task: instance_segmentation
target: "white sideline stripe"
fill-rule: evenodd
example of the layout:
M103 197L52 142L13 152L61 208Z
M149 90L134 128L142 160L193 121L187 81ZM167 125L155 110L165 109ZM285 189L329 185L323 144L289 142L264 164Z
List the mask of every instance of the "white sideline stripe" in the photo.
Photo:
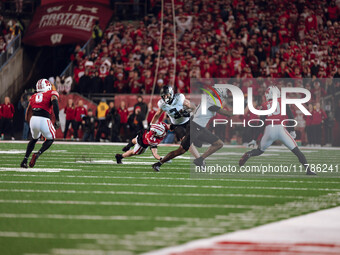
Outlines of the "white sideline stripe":
M16 193L14 192L23 193L55 193L78 194L97 194L120 195L130 195L153 196L168 196L201 197L240 197L263 198L281 198L298 199L302 199L307 198L304 196L298 196L276 195L268 195L246 194L235 194L231 193L225 194L218 193L214 194L210 193L171 193L149 192L144 192L122 191L89 191L67 190L42 190L20 189L0 189L0 192L7 192Z
M79 201L57 200L10 200L0 199L0 203L21 204L46 204L69 205L91 205L114 206L134 206L157 207L173 207L196 208L222 208L245 209L256 209L263 208L263 206L245 205L232 205L210 204L203 204L169 203L161 203L139 202L122 202L100 201Z
M263 186L259 187L255 186L226 186L210 185L212 186L206 185L182 185L160 184L153 184L131 183L93 183L71 182L50 182L28 181L0 181L0 183L9 184L41 184L64 185L72 185L101 186L125 186L148 187L165 187L188 188L204 188L227 189L252 189L267 190L265 189L274 190L301 190L308 191L312 190L312 191L316 190L321 191L340 191L340 189L326 188L305 188L283 187L267 187Z
M19 168L1 167L0 168L0 172L8 172L12 171L19 172L39 172L58 173L64 171L71 171L69 172L76 171L81 171L81 169L73 169L55 168ZM29 176L28 174L27 176ZM4 175L5 177L5 174Z
M200 248L203 249L216 248L215 251L218 251L218 247L220 247L223 255L223 247L219 246L218 242L256 242L260 244L265 244L269 241L278 245L283 244L305 243L308 244L327 244L340 245L339 235L340 231L340 223L339 219L340 211L340 207L336 207L329 209L323 210L308 214L264 225L246 230L242 230L209 238L191 241L182 245L171 247L145 253L143 255L168 255L176 253L183 253L192 254L195 249L198 253ZM234 254L247 254L240 244L239 246L239 250L233 250ZM313 254L322 254L322 246L319 249L321 249L318 253L317 246L313 246L313 250L309 250ZM332 251L340 252L338 248ZM304 251L307 252L303 254L308 254L308 250Z
M77 141L79 142L73 141L55 141L54 144L75 145L88 145L109 146L125 146L126 144L127 143L111 142L85 142ZM340 147L316 147L304 146L300 146L298 147L303 149L320 150L340 150ZM13 141L9 140L0 140L0 145L1 143L6 144L26 144L29 142L25 141L17 140ZM248 146L238 145L229 145L225 144L222 148L245 148L250 149L246 147ZM178 147L181 145L179 144L161 144L158 146L165 147ZM276 149L288 150L286 147L278 145L272 145L271 148ZM38 141L39 144L43 143L43 141Z
M309 181L283 180L279 180L275 181L271 180L244 179L228 178L219 179L213 178L208 179L200 178L194 179L196 178L173 177L145 177L123 176L102 176L98 175L92 176L78 175L80 176L72 175L64 175L61 177L66 178L79 178L110 179L133 179L148 180L152 179L157 180L173 180L196 181L212 181L216 182L220 181L235 182L269 182L271 183L276 182L281 183L285 183L318 184L340 184L340 181L338 182L327 181L323 182L322 181L318 182ZM54 178L57 176L53 175L37 175L17 174L0 174L0 176L24 177L39 177ZM1 167L0 170L1 172Z
M74 220L84 220L103 221L101 220L108 221L149 221L156 221L177 222L181 221L188 222L193 222L201 220L200 218L180 217L166 217L136 216L114 215L107 216L99 215L76 215L54 214L24 214L4 213L0 213L0 218L12 218L39 219L43 218L47 219L51 219Z

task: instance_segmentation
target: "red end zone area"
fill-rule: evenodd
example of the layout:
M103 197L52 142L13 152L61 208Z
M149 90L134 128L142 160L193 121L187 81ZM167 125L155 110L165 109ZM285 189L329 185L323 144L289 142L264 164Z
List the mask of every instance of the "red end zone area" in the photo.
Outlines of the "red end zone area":
M147 253L144 255L206 255L229 254L238 255L281 254L294 255L292 254L305 255L316 254L331 255L340 254L340 242L339 238L340 228L340 221L337 219L340 212L340 207L337 207L320 211L261 226L247 230L243 230L206 239L202 239L190 242L179 246L167 248L152 252Z
M187 251L182 252L168 253L174 255L203 255L232 254L243 255L248 254L252 255L265 254L282 254L291 255L296 254L301 255L318 254L331 255L340 254L340 245L319 243L276 243L236 242L217 242L214 247L206 248L200 248L194 249Z

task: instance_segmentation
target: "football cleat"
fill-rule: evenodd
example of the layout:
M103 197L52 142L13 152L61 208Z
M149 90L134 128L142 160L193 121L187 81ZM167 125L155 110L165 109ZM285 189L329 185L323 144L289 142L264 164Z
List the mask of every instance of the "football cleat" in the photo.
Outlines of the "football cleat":
M155 171L159 172L160 170L160 168L162 164L159 162L158 162L154 164L153 163L152 167Z
M204 159L201 157L197 158L192 162L195 164L195 165L200 167L204 169L206 166Z
M242 157L239 162L239 166L243 166L247 161L250 157L249 153L247 151Z
M306 171L306 175L316 175L316 173L309 170L309 169Z
M21 168L28 168L27 164L27 160L23 160L20 165Z
M32 169L35 165L36 161L38 158L38 154L36 153L35 152L32 156L31 160L29 164L29 165Z
M122 164L122 158L123 160L122 154L116 154L115 156L117 164Z

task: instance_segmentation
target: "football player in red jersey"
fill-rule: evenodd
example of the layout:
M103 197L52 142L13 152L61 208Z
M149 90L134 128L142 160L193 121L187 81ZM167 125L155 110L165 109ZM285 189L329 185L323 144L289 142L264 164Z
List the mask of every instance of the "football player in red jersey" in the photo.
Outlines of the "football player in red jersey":
M254 156L258 156L264 153L264 152L271 144L277 140L281 141L281 142L297 156L301 164L305 167L307 175L315 175L315 173L310 170L306 159L304 155L300 150L295 142L296 134L293 127L288 127L286 128L281 125L281 123L288 115L288 119L295 119L288 105L286 109L287 116L281 115L281 102L280 93L279 89L275 86L271 86L266 89L265 96L267 101L262 105L263 110L271 109L272 105L273 94L276 93L278 99L276 111L268 116L264 116L260 119L265 120L266 126L264 130L263 136L261 140L258 148L245 153L239 161L239 165L242 166L246 163L249 158ZM249 146L253 145L253 147L256 143L255 139L258 137L259 133L258 132L254 135L254 139L248 144ZM287 129L290 131L288 133Z
M36 161L44 151L46 151L52 144L55 138L56 129L60 128L59 115L59 110L58 99L59 95L57 91L52 90L52 86L50 82L46 79L41 79L37 82L36 87L37 92L30 99L25 118L27 122L29 122L30 127L32 136L32 140L28 143L26 153L21 165L22 168L27 168L27 161L30 155L33 150L36 143L42 134L46 139L39 151L36 153L34 153L29 164L30 167L34 167ZM50 119L52 111L52 107L56 120L54 126ZM33 116L30 119L30 114Z
M139 155L145 152L145 151L149 146L155 159L160 160L161 158L157 152L157 146L165 137L169 128L168 125L163 122L157 124L152 124L149 131L145 130L141 131L129 144L122 149L126 153L120 154L116 154L115 157L118 164L122 164L122 159L128 157L135 155ZM135 147L130 150L133 145Z

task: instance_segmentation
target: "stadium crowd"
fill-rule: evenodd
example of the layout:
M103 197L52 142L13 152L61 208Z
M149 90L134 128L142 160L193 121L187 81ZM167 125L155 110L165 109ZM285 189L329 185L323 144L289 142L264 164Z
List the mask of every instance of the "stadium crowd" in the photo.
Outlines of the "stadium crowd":
M266 1L262 0L175 1L175 30L173 21L171 1L165 0L163 16L160 10L160 1L154 0L150 14L137 23L123 23L119 21L111 23L103 33L94 26L92 35L95 42L95 48L88 54L82 50L80 44L76 47L71 57L74 67L75 90L85 95L92 93L111 93L150 94L155 83L155 93L159 93L161 87L175 79L174 87L177 93L190 93L190 78L220 78L249 79L241 87L244 92L250 85L253 89L257 103L261 103L261 95L264 94L265 86L249 78L294 78L288 85L308 88L312 93L311 107L318 112L318 118L305 120L308 144L317 144L321 142L313 140L314 134L320 132L319 125L324 125L324 130L328 129L327 124L334 120L339 123L339 109L331 109L332 113L323 110L319 103L321 98L340 91L340 79L333 79L340 77L339 41L340 29L339 24L340 18L338 4L333 0L323 1L309 0ZM78 139L78 129L82 126L85 140L97 140L108 137L112 140L125 140L129 135L121 131L139 127L139 119L145 120L139 116L141 109L135 106L133 112L127 113L123 101L121 106L116 109L105 104L105 114L90 112L82 113L83 119L69 113L67 128L72 126L74 139ZM69 93L71 86L70 77L57 77L52 83L56 84L57 90L61 93ZM113 119L121 125L112 128ZM163 19L163 38L159 45ZM108 130L121 130L116 135ZM327 144L332 139L327 136L324 140ZM160 58L156 57L161 46ZM157 65L160 70L155 78ZM175 36L177 38L176 49L174 45ZM114 109L112 114L108 114L109 109ZM74 110L79 106L72 106Z
M22 34L24 30L23 24L19 19L15 19L5 20L3 16L1 14L0 16L0 54L4 52L6 49L8 45L18 34Z
M136 25L116 22L109 26L91 53L87 56L78 46L71 58L75 65L74 76L78 91L82 93L141 93L150 94L154 80L156 79L156 94L161 86L170 83L174 76L174 71L176 67L175 86L177 92L190 93L190 78L230 77L237 78L265 77L272 78L310 78L314 80L322 78L340 77L340 69L339 48L340 44L339 9L335 1L262 1L241 1L221 0L219 1L175 1L176 13L176 62L175 64L174 28L171 5L171 1L165 1L163 37L161 55L158 63L157 55L160 45L161 13L157 4L153 10L154 15L148 15ZM321 95L332 94L340 89L339 83L328 85L320 82ZM155 78L155 70L159 63L159 74ZM310 84L312 90L320 90L312 84Z

